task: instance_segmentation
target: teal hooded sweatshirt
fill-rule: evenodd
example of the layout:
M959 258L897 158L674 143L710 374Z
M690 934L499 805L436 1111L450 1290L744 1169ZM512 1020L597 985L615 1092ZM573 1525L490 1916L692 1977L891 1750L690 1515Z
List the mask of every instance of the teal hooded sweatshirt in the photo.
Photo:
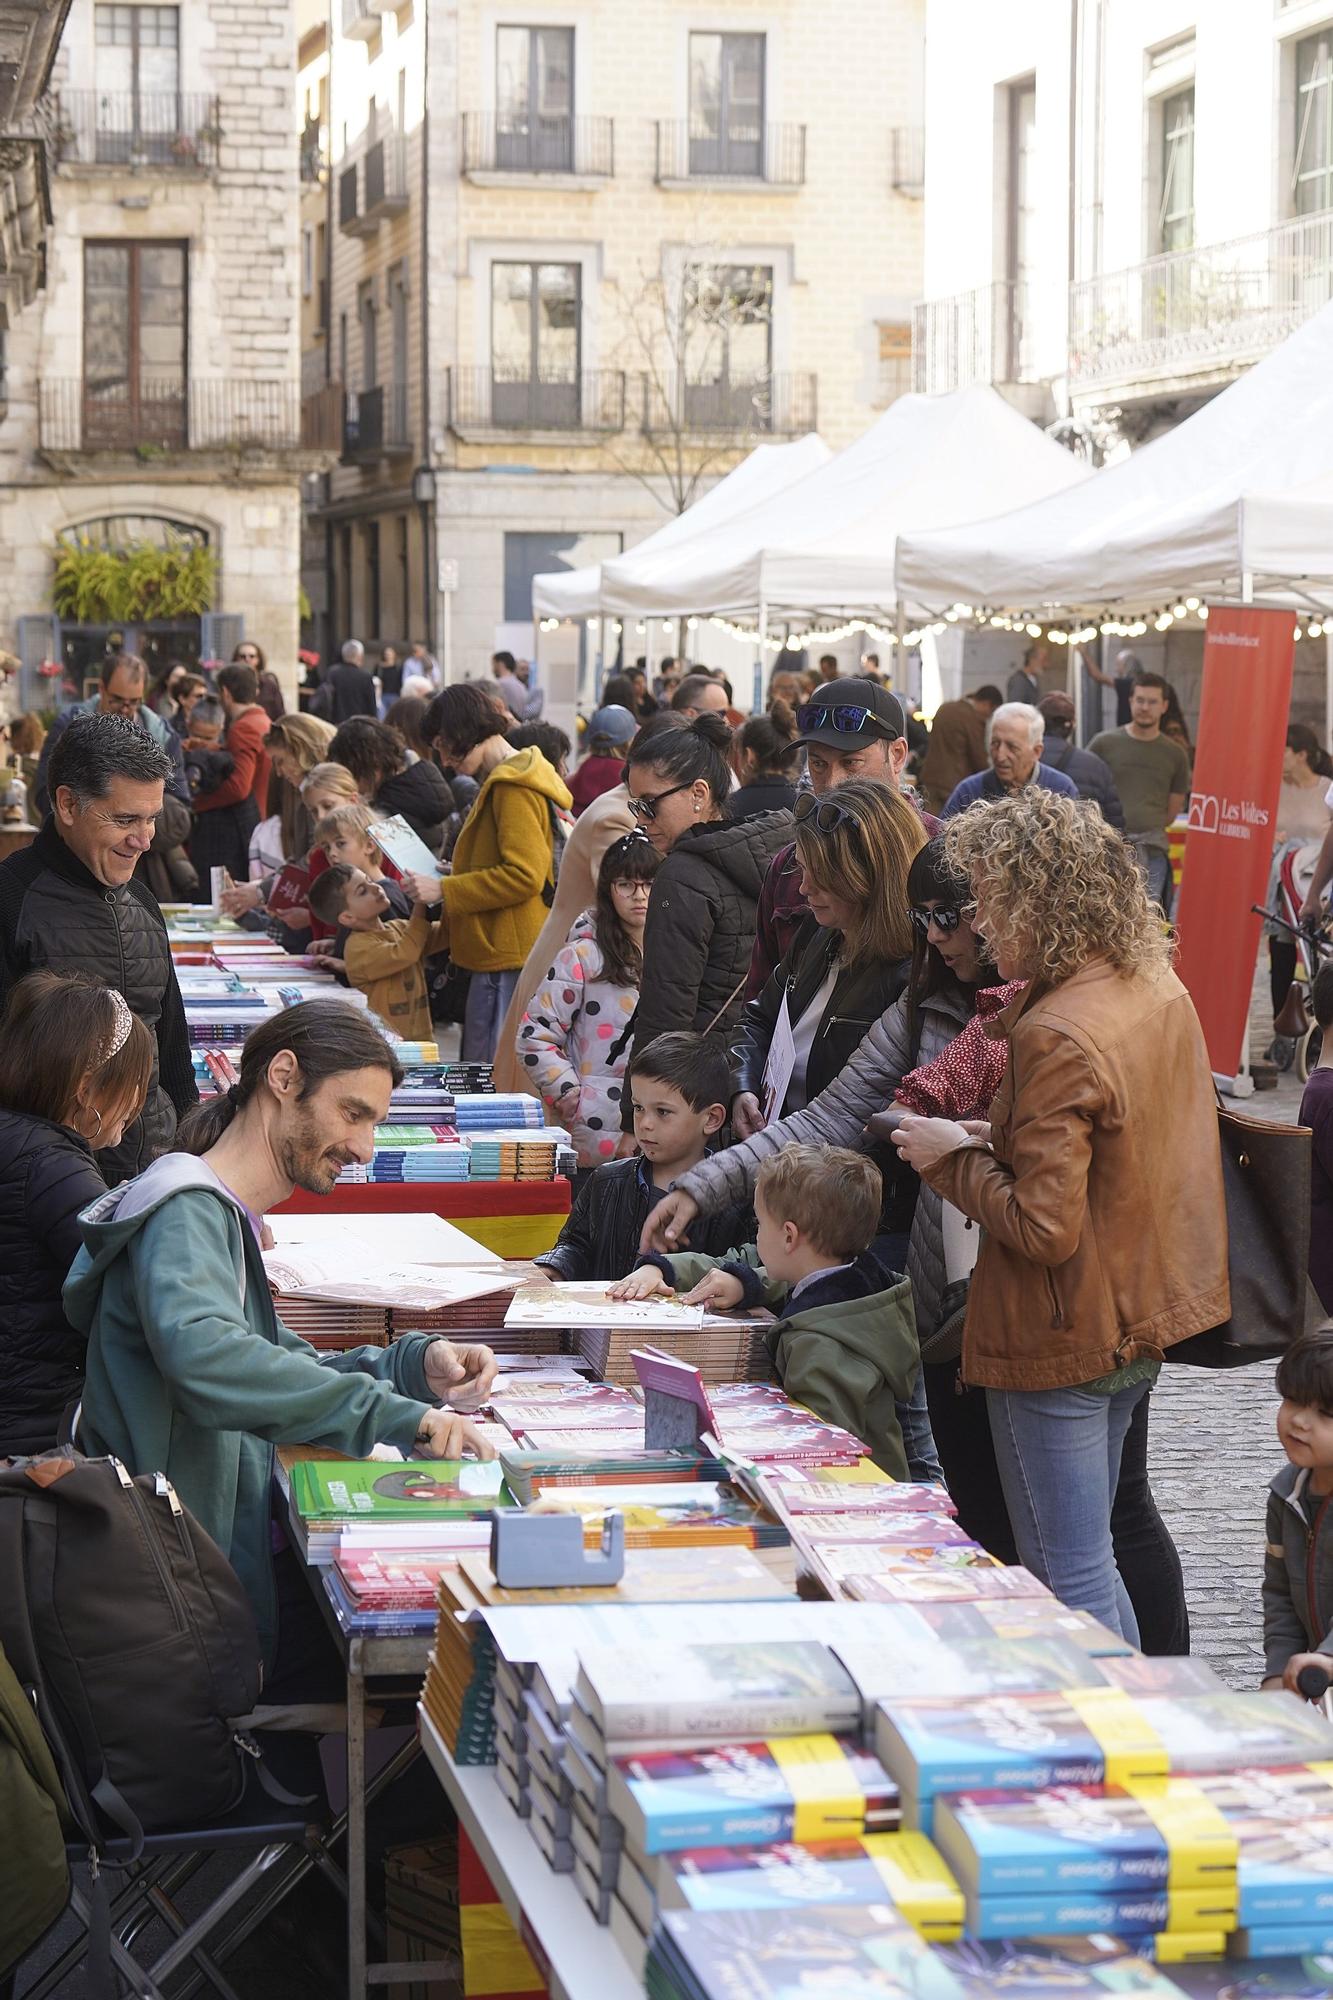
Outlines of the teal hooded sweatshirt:
M305 1442L364 1458L378 1441L410 1450L425 1409L432 1406L423 1361L432 1336L408 1335L389 1346L320 1353L283 1326L275 1313L258 1244L245 1209L200 1158L170 1153L90 1205L79 1217L83 1242L63 1290L69 1322L87 1334L89 1345L78 1442L90 1455L114 1454L135 1474L165 1472L185 1505L231 1560L254 1606L266 1660L272 1661L277 1634L270 1522L274 1445Z

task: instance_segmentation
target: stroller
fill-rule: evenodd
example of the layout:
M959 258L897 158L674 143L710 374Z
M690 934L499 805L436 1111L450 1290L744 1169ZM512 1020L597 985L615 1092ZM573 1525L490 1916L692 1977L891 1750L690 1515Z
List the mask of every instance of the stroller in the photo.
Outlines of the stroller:
M1323 925L1301 924L1299 913L1313 873L1318 845L1293 848L1283 855L1277 871L1277 908L1254 907L1268 922L1293 939L1297 952L1297 963L1292 985L1274 1023L1273 1061L1280 1070L1287 1071L1294 1067L1302 1084L1319 1061L1323 1033L1310 1017L1306 999L1323 959L1333 956L1333 945Z

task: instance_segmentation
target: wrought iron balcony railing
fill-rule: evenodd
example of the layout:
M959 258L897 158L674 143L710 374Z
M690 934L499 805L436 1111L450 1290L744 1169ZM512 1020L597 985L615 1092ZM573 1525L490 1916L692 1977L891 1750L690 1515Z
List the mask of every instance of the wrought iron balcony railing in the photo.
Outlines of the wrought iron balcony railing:
M610 117L520 117L470 112L462 114L462 165L464 174L569 175L585 178L610 178L614 172L614 123Z
M679 183L694 180L728 180L762 183L775 188L794 188L803 185L806 177L806 126L793 124L757 124L735 134L710 133L695 120L658 121L656 128L656 178L659 183Z
M216 167L221 133L218 97L201 93L125 93L90 90L61 90L58 97L55 136L59 164L170 172L210 170Z
M549 431L613 433L623 430L625 420L625 374L616 370L583 371L558 378L517 378L487 367L455 367L449 371L450 426L456 431Z

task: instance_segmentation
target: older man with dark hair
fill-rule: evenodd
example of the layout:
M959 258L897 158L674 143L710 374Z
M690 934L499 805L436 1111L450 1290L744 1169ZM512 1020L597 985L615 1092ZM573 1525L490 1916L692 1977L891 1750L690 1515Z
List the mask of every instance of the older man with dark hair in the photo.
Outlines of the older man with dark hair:
M171 1146L178 1117L198 1098L184 1010L163 920L151 892L136 875L137 863L150 848L172 763L167 754L130 720L112 715L81 715L61 735L49 766L51 808L34 843L0 864L0 1000L14 982L36 967L85 972L118 990L155 1039L153 1070L144 1112L116 1148L99 1154L99 1164L109 1185L130 1177Z

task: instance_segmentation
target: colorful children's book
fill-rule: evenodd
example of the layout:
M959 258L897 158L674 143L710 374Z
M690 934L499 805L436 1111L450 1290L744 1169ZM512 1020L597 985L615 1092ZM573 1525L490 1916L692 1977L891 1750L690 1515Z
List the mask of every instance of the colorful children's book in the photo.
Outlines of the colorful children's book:
M1037 1598L1049 1601L1051 1595L1044 1584L1020 1566L993 1567L977 1564L962 1568L927 1565L910 1569L885 1569L876 1574L847 1574L841 1580L844 1594L858 1601L920 1605L937 1604L962 1604L984 1599L1003 1600Z
M963 1989L936 1949L919 1938L887 1901L873 1906L819 1906L783 1915L767 1909L718 1912L666 1911L650 1943L645 1982L649 1994L713 2000L795 2000L795 1995L827 1995L829 2000L871 2000L871 1996L910 1996L910 2000L962 2000Z
M986 1791L946 1797L936 1803L933 1838L969 1894L986 1899L1020 1897L1052 1898L1068 1893L1119 1894L1193 1889L1235 1884L1239 1843L1234 1831L1198 1785L1176 1779L1136 1794L1090 1787L1058 1786L1039 1792Z
M932 1941L950 1941L962 1935L964 1894L929 1840L915 1833L886 1833L839 1842L798 1844L787 1842L752 1848L703 1848L673 1856L667 1870L659 1870L661 1905L701 1911L747 1909L795 1910L822 1904L879 1904L886 1896L920 1935Z
M464 1517L513 1504L503 1488L503 1476L499 1464L460 1460L416 1460L394 1465L378 1461L332 1460L300 1460L291 1469L291 1502L294 1514L309 1523L352 1517L376 1516L386 1519Z
M578 1698L599 1729L611 1753L641 1744L685 1745L856 1730L861 1722L861 1699L853 1680L828 1647L813 1641L757 1643L743 1639L735 1643L674 1647L589 1649L583 1653L576 1688Z
M966 1926L969 1937L991 1939L1103 1934L1131 1938L1159 1932L1224 1935L1236 1929L1236 1893L1234 1883L1203 1889L1175 1890L1125 1890L1118 1894L1070 1890L1061 1895L968 1896Z
M622 1824L629 1849L640 1858L705 1846L753 1846L778 1841L835 1840L893 1827L898 1815L898 1790L876 1758L853 1739L821 1734L690 1750L655 1752L614 1759L607 1766L607 1809Z
M880 1704L875 1741L882 1760L903 1789L905 1822L929 1832L932 1802L938 1794L993 1789L1028 1791L1058 1785L1133 1784L1143 1780L1228 1770L1244 1764L1295 1765L1333 1754L1333 1727L1297 1697L1255 1692L1134 1698L1107 1687L1045 1694L979 1697L966 1703L899 1701Z

